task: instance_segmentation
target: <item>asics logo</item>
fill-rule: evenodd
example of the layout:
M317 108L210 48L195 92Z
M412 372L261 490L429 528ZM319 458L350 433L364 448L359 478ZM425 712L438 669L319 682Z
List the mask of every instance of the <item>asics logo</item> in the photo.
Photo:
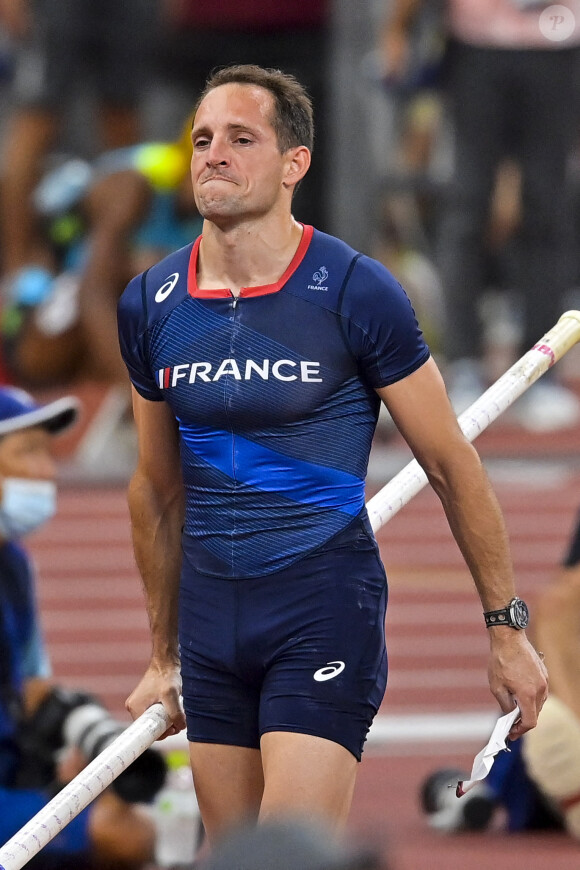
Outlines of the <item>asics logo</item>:
M334 661L328 663L323 667L316 671L313 676L314 680L320 682L329 680L341 673L345 668L345 663L342 661Z
M155 301L159 303L165 300L170 294L176 285L176 284L179 279L179 273L176 272L169 275L164 283L157 291L155 295Z

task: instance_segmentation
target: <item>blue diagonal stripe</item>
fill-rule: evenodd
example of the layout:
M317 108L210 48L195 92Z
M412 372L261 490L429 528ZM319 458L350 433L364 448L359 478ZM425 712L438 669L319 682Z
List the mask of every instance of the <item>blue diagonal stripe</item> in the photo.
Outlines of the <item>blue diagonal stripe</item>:
M190 450L202 460L219 470L235 481L266 492L275 492L298 503L315 505L322 508L335 509L356 517L364 505L364 481L353 475L334 468L307 462L290 457L229 432L206 427L186 427L181 434Z

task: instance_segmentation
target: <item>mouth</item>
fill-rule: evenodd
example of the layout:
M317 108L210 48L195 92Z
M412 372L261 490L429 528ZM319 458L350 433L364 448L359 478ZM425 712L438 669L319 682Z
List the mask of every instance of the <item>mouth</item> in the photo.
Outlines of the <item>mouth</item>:
M215 181L220 181L232 183L236 183L232 179L226 176L220 175L212 175L202 179L201 183L204 184Z

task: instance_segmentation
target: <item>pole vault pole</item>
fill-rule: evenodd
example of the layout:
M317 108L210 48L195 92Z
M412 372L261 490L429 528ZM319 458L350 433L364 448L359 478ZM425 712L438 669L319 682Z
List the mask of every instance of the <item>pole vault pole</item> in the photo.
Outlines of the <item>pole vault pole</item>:
M30 860L87 806L107 788L118 776L165 732L171 723L162 703L156 703L133 722L46 805L0 849L0 870L19 870Z
M0 870L20 870L30 860L162 734L168 729L170 720L162 704L158 703L149 708L139 717L0 849ZM580 311L573 310L563 314L553 328L547 333L459 417L459 423L466 437L472 441L484 430L572 347L580 340ZM367 507L372 527L375 532L387 522L427 484L427 477L417 461L413 460L369 501Z
M563 314L555 325L527 352L516 362L457 419L467 440L472 441L482 432L573 346L580 340L580 311L572 310ZM386 523L428 483L427 477L417 460L413 459L367 502L367 509L372 528L375 532Z

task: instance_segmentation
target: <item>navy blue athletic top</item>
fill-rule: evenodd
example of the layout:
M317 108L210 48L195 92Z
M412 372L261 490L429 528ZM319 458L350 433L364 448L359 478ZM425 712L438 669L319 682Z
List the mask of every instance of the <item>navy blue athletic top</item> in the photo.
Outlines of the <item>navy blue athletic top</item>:
M364 510L364 485L368 459L380 404L375 389L400 380L420 367L430 356L407 295L385 267L337 240L307 226L291 264L277 284L242 289L237 299L227 290L203 290L197 286L197 258L200 240L175 252L129 283L119 303L120 347L134 387L147 400L168 402L179 424L186 509L183 549L198 571L225 578L252 577L282 569L331 538Z

